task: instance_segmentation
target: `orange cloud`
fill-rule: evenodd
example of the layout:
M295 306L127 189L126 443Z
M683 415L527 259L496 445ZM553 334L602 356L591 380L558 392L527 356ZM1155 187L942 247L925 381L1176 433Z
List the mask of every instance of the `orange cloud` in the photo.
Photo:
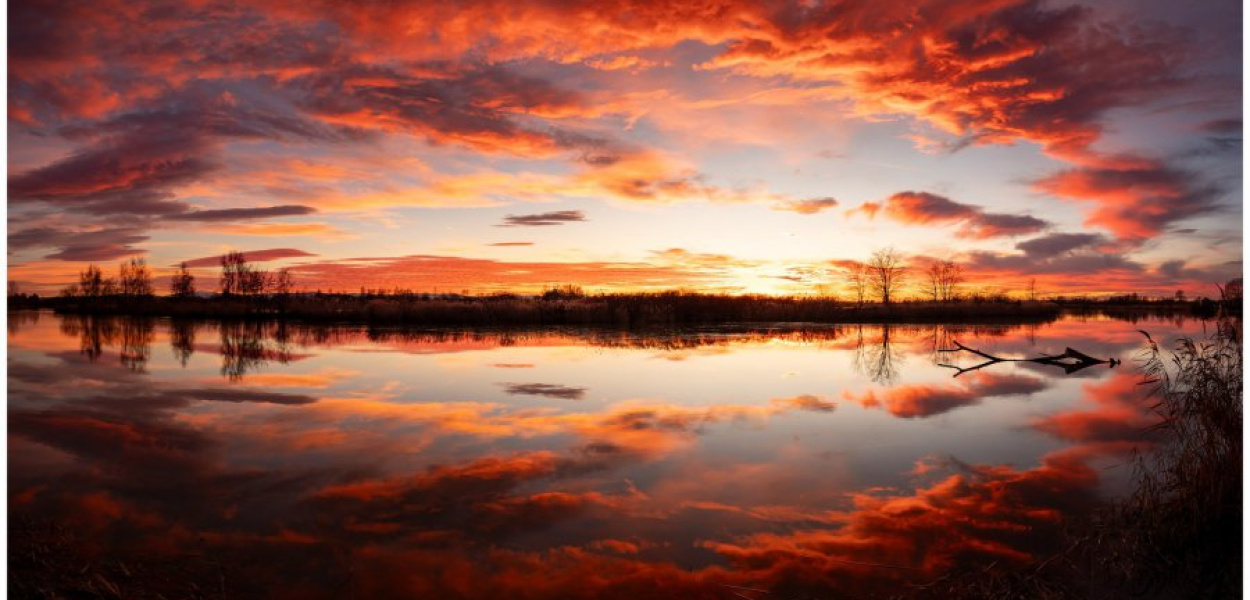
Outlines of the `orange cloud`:
M626 55L622 55L607 59L594 59L585 61L586 65L596 69L607 71L614 71L623 70L635 73L666 64L656 61L646 59L636 56Z
M1091 409L1064 411L1035 419L1032 426L1060 438L1076 442L1091 443L1118 442L1149 444L1156 438L1152 429L1159 421L1159 417L1150 411L1147 398L1139 376L1131 371L1120 371L1103 382L1086 384L1084 388L1086 400L1093 405Z
M1034 184L1037 189L1054 195L1092 203L1096 207L1085 220L1086 225L1103 227L1125 240L1141 242L1160 234L1172 223L1211 212L1216 208L1215 200L1222 191L1218 187L1198 184L1195 175L1169 166L1159 161L1146 161L1145 163L1121 168L1105 167L1084 167L1067 170L1042 178Z
M302 236L317 237L325 239L337 239L354 237L327 223L320 222L312 223L273 223L228 225L213 227L211 231L234 235L277 237L295 237Z
M1010 237L1040 232L1049 226L1048 222L1033 216L986 212L979 207L955 202L945 197L931 193L906 191L894 194L888 198L884 205L885 214L896 221L912 224L932 224L958 223L962 226L955 234L960 237L975 239L984 239L998 237ZM870 214L875 215L875 204ZM860 208L867 209L867 204Z
M876 216L881 209L880 203L866 202L856 208L845 211L845 216L850 217L858 213L862 213L870 220L875 219Z
M1039 468L1018 471L1007 466L963 466L961 471L911 494L854 494L855 509L841 529L811 529L785 534L763 533L745 536L731 542L704 541L704 546L729 559L736 568L753 572L758 580L781 578L808 582L817 589L835 576L842 588L853 587L871 595L887 593L906 581L927 580L960 564L1024 565L1047 552L1055 551L1062 540L1058 526L1065 516L1097 505L1097 473L1084 463L1085 452L1058 452L1044 457Z
M814 198L812 199L787 201L774 205L775 210L780 210L794 212L805 215L816 214L835 207L839 204L837 200L833 198Z
M867 408L883 408L892 415L902 418L928 417L947 412L963 406L978 404L985 398L998 396L1027 395L1041 391L1047 387L1043 381L1037 378L1019 375L1007 375L974 372L948 385L906 385L891 387L878 391L871 390L858 394L848 391L844 392L844 397Z

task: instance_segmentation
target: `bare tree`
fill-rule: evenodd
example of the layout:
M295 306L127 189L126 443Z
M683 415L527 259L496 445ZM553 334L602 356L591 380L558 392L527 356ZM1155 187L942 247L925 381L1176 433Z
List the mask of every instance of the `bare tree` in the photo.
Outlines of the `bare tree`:
M180 264L179 271L172 277L170 293L173 297L185 298L194 296L196 291L195 284L195 277L189 272L186 262Z
M286 297L290 295L293 287L292 277L289 270L284 268L279 270L270 278L269 285L270 291L275 295L282 297Z
M846 280L857 303L861 305L866 301L870 283L869 276L868 267L863 263L856 261L851 264L847 271Z
M119 269L119 275L120 291L122 295L134 297L151 296L153 292L153 288L150 270L142 258L133 258L120 264Z
M264 270L252 268L242 279L242 286L241 293L248 295L263 295L269 287L269 274Z
M221 294L225 296L240 294L246 294L253 284L254 279L253 270L242 253L237 251L231 251L221 256Z
M925 280L925 293L934 301L940 301L942 297L943 263L939 262L933 262L924 270Z
M924 272L926 280L926 293L935 301L947 301L954 300L957 296L956 287L964 281L963 268L958 264L950 260L931 263Z
M101 269L94 265L90 265L84 270L79 273L78 295L89 297L98 297L112 295L116 294L117 289L115 281L111 278L104 277Z
M884 304L890 303L892 295L901 289L906 273L906 268L901 255L893 247L888 247L875 252L869 261L867 267L872 288Z
M941 300L948 301L956 299L957 295L957 288L965 279L963 267L951 260L946 260L941 263Z

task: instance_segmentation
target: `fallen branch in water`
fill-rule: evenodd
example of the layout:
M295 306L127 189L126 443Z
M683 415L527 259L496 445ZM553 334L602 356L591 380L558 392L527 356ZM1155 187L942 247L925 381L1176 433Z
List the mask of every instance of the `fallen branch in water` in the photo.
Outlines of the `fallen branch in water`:
M953 352L966 351L987 359L986 361L977 365L965 368L941 362L938 366L956 369L957 373L952 377L957 377L967 372L978 370L996 364L1004 362L1029 362L1060 367L1068 374L1076 372L1098 364L1108 364L1113 368L1122 362L1117 359L1098 359L1069 347L1065 348L1065 352L1054 355L1045 355L1034 358L1003 358L966 346L954 340L955 349L940 349L939 352Z

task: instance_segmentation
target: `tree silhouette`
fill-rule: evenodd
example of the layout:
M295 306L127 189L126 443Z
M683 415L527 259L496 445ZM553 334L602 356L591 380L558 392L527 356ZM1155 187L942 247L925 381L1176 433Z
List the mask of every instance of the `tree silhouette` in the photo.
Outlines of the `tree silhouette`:
M862 305L866 301L870 283L870 279L868 266L863 263L856 261L851 264L847 271L846 279L857 304Z
M132 258L119 265L119 275L120 291L122 295L133 297L151 296L153 292L153 287L150 270L142 258Z
M274 294L280 297L286 297L290 295L293 287L293 281L289 269L280 269L270 278L269 285L270 291Z
M883 304L889 304L893 295L901 288L906 274L906 268L901 255L892 246L876 251L872 256L867 265L870 283Z
M171 278L171 296L182 298L190 297L194 296L196 291L195 284L195 278L189 271L185 262L180 264L179 271Z
M266 271L254 268L250 268L243 276L241 280L241 293L248 295L260 295L264 294L269 286L269 277Z
M956 298L955 288L964 281L963 268L951 260L933 262L925 271L926 283L926 293L935 301L950 301Z
M255 289L255 285L257 278L253 268L248 263L243 253L236 251L231 251L221 257L221 294L225 296L258 293ZM263 286L259 291L263 291Z
M93 263L79 273L79 282L77 285L77 294L86 297L96 298L104 296L108 296L116 294L117 290L116 283L114 279L104 277L102 270Z
M1228 281L1224 286L1216 285L1222 300L1226 303L1241 302L1243 295L1243 278L1236 278Z

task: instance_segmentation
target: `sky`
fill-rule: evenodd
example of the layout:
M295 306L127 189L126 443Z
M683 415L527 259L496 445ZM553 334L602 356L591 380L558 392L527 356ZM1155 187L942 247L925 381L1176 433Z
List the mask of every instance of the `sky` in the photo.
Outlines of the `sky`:
M572 283L596 293L689 289L713 292L847 295L846 269L891 246L911 264L914 295L926 263L950 259L965 267L964 291L1023 292L1033 279L1040 294L1216 294L1215 286L1242 271L1242 6L1236 0L1053 2L1023 0L657 1L598 2L489 0L300 1L14 0L8 11L8 277L26 291L54 294L91 262L108 267L135 256L153 265L161 292L177 264L187 262L204 291L217 285L217 256L236 249L265 269L289 269L299 289L398 288L427 292L529 292Z

